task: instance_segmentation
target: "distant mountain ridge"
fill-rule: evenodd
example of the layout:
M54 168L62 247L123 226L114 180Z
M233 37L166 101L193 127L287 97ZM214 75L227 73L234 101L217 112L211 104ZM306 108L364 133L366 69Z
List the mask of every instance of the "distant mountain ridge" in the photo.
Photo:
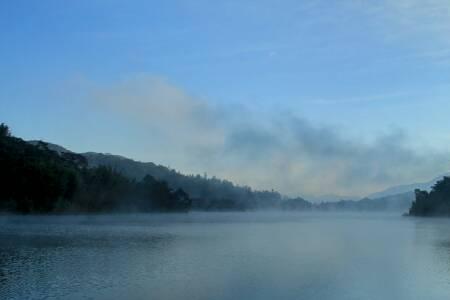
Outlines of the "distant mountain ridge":
M391 187L379 192L373 193L366 197L371 198L380 198L388 196L401 194L403 193L412 192L416 189L424 190L426 191L430 191L432 186L438 181L442 179L445 176L449 176L450 172L443 174L429 181L420 183L408 184L395 186Z
M323 202L315 205L316 209L328 211L332 210L355 211L391 211L406 212L410 208L412 203L414 200L414 192L407 192L394 195L391 195L378 198L364 198L360 200L342 200L335 202Z
M307 197L310 201L314 203L327 202L336 202L344 200L344 199L347 200L357 201L361 199L360 197L349 196L343 195L329 194L325 194L323 195L319 195L317 196L311 195Z

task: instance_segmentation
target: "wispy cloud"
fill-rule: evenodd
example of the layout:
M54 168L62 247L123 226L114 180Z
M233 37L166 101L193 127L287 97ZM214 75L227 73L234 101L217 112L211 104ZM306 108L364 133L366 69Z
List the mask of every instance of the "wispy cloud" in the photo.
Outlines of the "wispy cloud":
M423 49L423 56L439 59L443 58L448 58L450 46L450 1L446 0L383 0L381 1L354 1L350 2L353 6L357 8L378 24L378 27L388 39L408 42L412 40L415 42L422 41L418 47Z

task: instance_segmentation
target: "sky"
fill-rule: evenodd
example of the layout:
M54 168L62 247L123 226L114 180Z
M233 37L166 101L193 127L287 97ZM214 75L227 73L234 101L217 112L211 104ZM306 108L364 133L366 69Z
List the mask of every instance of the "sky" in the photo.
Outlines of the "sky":
M287 195L361 197L394 185L426 181L450 170L450 152L450 0L389 0L371 1L353 0L331 1L327 0L281 1L270 0L240 1L173 0L157 1L78 0L74 1L48 0L0 0L0 121L8 124L14 134L28 140L41 139L58 144L77 152L95 151L118 154L142 161L150 161L170 167L187 174L205 173L259 189L275 189Z

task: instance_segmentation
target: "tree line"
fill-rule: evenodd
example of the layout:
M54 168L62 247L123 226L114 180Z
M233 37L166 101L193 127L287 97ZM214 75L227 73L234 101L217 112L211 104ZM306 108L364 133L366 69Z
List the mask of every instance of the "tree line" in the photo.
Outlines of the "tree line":
M46 143L39 142L34 145L12 135L7 125L1 123L0 131L0 211L24 213L82 212L141 211L145 212L154 211L171 212L176 211L188 211L191 207L192 201L187 193L182 189L172 189L166 182L147 175L139 180L130 179L112 168L105 166L88 167L88 162L84 156L68 152L59 152L49 149Z
M149 174L158 179L167 182L172 189L181 188L189 194L192 200L192 209L206 211L244 211L253 210L276 209L282 208L283 204L287 199L278 192L273 190L269 190L262 191L254 190L247 186L241 186L234 184L230 181L218 178L205 174L201 175L197 174L185 175L169 167L158 165L151 162L141 162L120 156L107 154L89 152L81 154L88 160L89 166L93 167L105 165L119 171L130 179L140 180Z

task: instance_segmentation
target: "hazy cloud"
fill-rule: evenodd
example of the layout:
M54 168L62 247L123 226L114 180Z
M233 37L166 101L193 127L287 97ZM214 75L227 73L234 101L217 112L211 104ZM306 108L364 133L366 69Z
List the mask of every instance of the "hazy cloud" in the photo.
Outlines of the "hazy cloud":
M170 83L165 78L145 75L141 75L120 82L112 86L95 87L92 91L92 95L98 104L151 129L151 131L178 142L182 145L193 144L197 147L205 146L209 147L216 144L223 144L221 128L216 125L217 121L221 119L220 113L204 101L190 95L181 89Z
M223 105L213 105L203 99L190 95L180 88L166 80L156 77L142 76L109 86L95 87L91 93L98 107L113 112L116 117L131 121L130 130L146 128L145 132L159 132L152 136L142 136L142 140L152 139L152 151L168 151L162 145L171 145L173 162L181 163L175 167L187 173L203 170L213 175L230 179L238 183L266 189L274 188L288 194L315 195L331 193L362 196L392 185L411 182L431 178L448 170L448 157L440 153L421 153L408 146L408 136L403 131L397 130L371 141L351 139L344 136L343 133L328 127L317 126L294 114L274 111L269 114L260 115L258 111L249 107L235 107ZM151 161L152 156L145 159Z

